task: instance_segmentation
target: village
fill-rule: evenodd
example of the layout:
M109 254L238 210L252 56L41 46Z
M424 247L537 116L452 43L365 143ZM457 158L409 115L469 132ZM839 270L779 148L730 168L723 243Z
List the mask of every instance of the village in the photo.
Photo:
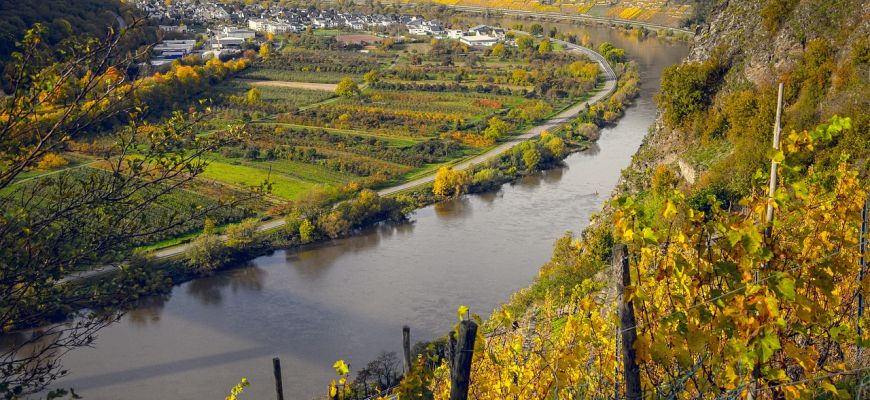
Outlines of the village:
M278 35L295 34L321 29L339 29L355 31L369 31L378 33L377 42L390 36L395 42L411 41L424 37L429 37L458 40L469 46L491 47L498 43L510 44L505 29L480 25L467 29L449 29L440 21L427 19L420 15L397 14L389 15L344 12L333 9L295 8L276 6L265 8L257 4L238 4L231 6L211 2L177 1L169 3L159 0L138 0L134 4L146 13L150 19L159 21L159 28L172 39L165 39L153 47L153 56L149 63L156 67L170 63L175 59L196 55L206 58L233 56L248 48L259 46L266 38Z

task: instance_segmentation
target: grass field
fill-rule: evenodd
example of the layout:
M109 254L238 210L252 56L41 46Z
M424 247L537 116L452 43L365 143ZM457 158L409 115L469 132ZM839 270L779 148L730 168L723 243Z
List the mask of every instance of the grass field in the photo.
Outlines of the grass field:
M236 187L245 188L254 187L262 184L267 180L272 183L271 191L271 195L287 200L293 200L306 190L314 186L314 183L308 182L281 174L275 173L270 175L265 171L261 169L243 165L235 165L228 163L217 161L210 161L204 172L200 175L201 178L229 184Z

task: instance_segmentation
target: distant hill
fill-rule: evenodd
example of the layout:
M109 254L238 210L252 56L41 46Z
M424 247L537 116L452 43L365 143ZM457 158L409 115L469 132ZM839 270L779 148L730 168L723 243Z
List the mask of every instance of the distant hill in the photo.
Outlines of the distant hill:
M48 29L46 38L50 44L55 44L64 38L74 34L82 34L101 35L105 33L108 27L116 23L115 13L122 16L126 7L118 0L0 0L0 64L6 60L15 48L15 42L23 37L24 32L36 23L44 23Z
M680 27L697 19L694 11L699 0L549 0L427 0L433 3L451 6L468 6L530 11L571 13L585 14L593 16L642 22L672 27ZM412 2L418 2L414 0L405 0Z

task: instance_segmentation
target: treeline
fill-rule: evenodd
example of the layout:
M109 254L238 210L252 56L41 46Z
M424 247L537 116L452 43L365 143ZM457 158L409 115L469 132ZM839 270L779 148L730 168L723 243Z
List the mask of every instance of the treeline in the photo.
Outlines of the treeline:
M215 58L204 61L198 57L194 56L175 61L169 70L163 73L159 72L135 82L140 88L135 92L136 100L143 105L152 116L162 116L167 113L190 105L192 99L199 97L205 92L211 89L217 84L234 76L251 65L250 59L242 58L225 61Z
M257 229L260 221L252 219L227 227L224 231L225 238L221 238L215 231L212 223L208 223L202 234L190 244L186 257L188 269L196 273L208 273L236 261L246 258L270 248L302 245L325 239L333 239L349 235L356 230L384 220L399 221L405 219L405 214L412 206L407 198L384 198L369 190L362 190L350 195L346 194L355 188L349 188L337 196L350 196L345 200L333 205L334 198L324 192L312 191L302 198L284 207L281 211L287 215L283 226L271 232L263 232Z
M406 91L448 92L471 93L493 94L497 95L514 96L526 96L529 92L525 89L516 89L490 84L481 84L441 83L412 83L388 81L381 81L368 84L370 88L383 90Z

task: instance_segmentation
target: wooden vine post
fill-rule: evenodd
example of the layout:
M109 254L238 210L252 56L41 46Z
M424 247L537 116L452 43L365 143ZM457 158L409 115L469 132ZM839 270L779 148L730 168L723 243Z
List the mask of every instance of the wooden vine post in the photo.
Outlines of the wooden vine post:
M283 391L282 375L281 370L280 361L278 357L274 357L272 361L273 361L273 369L275 382L275 386L277 398L277 400L284 400Z
M411 367L410 344L410 327L406 325L403 328L403 345L404 367L404 371L406 377L411 373Z
M626 287L631 286L631 280L627 247L623 244L619 244L613 247L612 258L612 266L617 275L618 311L620 322L620 326L622 349L623 377L625 385L625 398L629 400L639 400L643 398L639 367L636 360L636 351L634 344L637 338L636 321L633 305L633 300L626 300L625 291Z
M478 326L474 321L468 320L462 320L459 326L459 334L453 358L451 373L451 379L450 400L467 400L470 382L470 375L475 341Z

